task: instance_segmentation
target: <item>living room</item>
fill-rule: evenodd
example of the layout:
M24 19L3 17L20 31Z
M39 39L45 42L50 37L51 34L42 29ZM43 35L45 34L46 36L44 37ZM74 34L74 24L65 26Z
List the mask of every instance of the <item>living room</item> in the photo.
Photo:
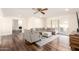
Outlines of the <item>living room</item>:
M8 50L13 51L71 51L70 43L69 39L69 35L73 32L77 32L78 25L77 18L77 14L79 13L79 9L77 8L46 8L45 11L39 11L44 8L1 8L0 11L0 50L4 51Z

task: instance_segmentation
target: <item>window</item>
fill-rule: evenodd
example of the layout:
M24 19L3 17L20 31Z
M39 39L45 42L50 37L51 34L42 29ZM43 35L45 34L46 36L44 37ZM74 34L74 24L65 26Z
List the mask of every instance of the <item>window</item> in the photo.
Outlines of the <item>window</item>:
M66 19L52 19L51 22L52 22L51 25L52 28L55 28L57 34L58 33L67 34L68 30L67 32L68 28L68 20Z

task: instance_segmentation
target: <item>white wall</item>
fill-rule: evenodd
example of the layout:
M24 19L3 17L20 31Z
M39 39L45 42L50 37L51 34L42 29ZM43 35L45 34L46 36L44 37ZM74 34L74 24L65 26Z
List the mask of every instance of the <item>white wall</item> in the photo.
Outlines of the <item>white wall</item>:
M69 15L69 31L70 33L74 31L77 31L78 26L77 19L75 14L71 14L73 15Z
M1 7L0 10L0 17L4 16L3 15Z
M43 19L35 17L29 17L31 18L27 18L23 20L23 25L24 29L28 29L35 28L40 28L44 27L43 20Z
M4 17L3 16L2 9L0 9L0 35L11 35L12 33L12 20L10 18Z
M0 35L11 35L12 33L12 20L8 18L2 17L0 17Z

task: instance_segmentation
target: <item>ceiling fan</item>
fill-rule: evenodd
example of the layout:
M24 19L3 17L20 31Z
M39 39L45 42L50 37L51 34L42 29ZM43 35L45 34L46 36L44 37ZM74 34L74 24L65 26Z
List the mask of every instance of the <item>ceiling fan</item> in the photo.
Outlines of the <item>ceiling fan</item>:
M48 10L48 8L31 8L35 11L34 14L35 14L39 12L43 14L44 15L46 13L44 12Z

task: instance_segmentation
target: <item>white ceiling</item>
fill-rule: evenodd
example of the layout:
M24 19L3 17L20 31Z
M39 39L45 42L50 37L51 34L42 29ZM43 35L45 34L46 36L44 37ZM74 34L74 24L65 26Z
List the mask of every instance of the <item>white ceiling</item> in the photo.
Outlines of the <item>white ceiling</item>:
M74 8L69 9L69 11L65 11L65 8L48 8L48 11L46 11L46 15L42 15L41 13L33 14L34 12L35 11L31 9L33 8L3 8L1 9L4 17L8 17L6 16L13 17L31 17L36 16L34 17L38 16L36 17L43 16L51 17L54 16L60 16L66 14L75 13L76 11L79 12L79 9L77 7L76 9Z

